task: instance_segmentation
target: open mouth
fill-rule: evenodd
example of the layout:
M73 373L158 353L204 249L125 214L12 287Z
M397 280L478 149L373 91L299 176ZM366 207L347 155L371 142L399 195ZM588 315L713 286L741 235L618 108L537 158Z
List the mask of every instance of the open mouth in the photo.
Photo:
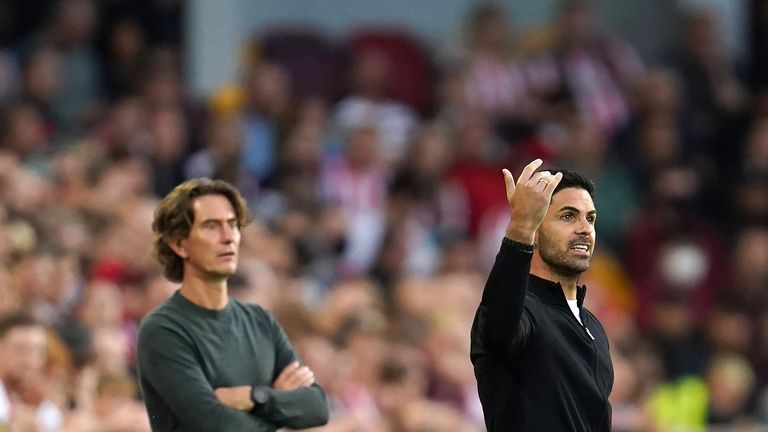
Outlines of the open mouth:
M589 244L583 243L575 243L571 245L570 250L571 250L585 254L588 254L591 248Z

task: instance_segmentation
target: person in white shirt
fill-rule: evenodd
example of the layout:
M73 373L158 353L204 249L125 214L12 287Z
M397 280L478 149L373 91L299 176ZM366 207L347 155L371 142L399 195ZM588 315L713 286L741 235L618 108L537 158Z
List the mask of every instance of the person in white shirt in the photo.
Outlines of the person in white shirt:
M40 431L51 431L58 430L62 423L61 409L51 402L44 400L35 406L27 404L21 396L24 387L34 380L40 379L47 359L47 336L45 327L30 316L18 313L12 313L0 317L0 431L20 429L22 423Z

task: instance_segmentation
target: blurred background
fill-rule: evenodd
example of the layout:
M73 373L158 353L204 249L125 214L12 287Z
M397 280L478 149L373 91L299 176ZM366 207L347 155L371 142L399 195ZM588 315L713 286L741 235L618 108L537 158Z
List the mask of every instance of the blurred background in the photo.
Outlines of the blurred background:
M262 305L276 315L330 397L333 414L325 432L480 432L485 430L469 357L469 327L508 219L501 167L517 172L533 158L581 172L596 180L598 247L590 270L582 278L589 288L586 305L602 320L610 337L616 379L612 395L614 432L768 430L768 71L768 2L761 0L498 1L247 0L5 0L0 2L0 317L28 313L47 326L45 340L6 328L0 336L0 431L130 432L150 430L135 380L135 335L141 318L178 288L164 279L152 256L151 214L159 198L184 179L203 176L225 179L239 186L258 218L244 232L239 273L229 281L232 296Z

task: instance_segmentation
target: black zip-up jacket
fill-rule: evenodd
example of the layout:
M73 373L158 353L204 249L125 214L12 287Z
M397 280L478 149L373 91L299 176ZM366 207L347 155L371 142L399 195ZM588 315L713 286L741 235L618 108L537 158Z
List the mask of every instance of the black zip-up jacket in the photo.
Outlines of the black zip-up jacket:
M529 274L532 253L518 249L506 240L501 248L484 289L482 300L475 317L471 335L471 355L488 432L601 432L611 430L611 407L608 399L613 383L613 372L606 333L596 317L582 306L586 291L584 286L578 287L577 296L582 324L574 317L559 283L555 283Z

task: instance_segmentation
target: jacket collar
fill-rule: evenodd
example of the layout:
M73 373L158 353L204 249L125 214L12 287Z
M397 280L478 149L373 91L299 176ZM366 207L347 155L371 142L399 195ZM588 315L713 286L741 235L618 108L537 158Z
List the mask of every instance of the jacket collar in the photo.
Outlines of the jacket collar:
M543 301L550 304L568 307L567 301L561 285L559 282L555 282L530 274L529 277L529 288ZM586 293L586 285L577 286L577 304L580 309L583 305Z

